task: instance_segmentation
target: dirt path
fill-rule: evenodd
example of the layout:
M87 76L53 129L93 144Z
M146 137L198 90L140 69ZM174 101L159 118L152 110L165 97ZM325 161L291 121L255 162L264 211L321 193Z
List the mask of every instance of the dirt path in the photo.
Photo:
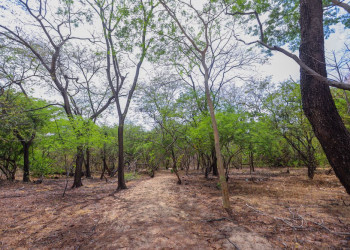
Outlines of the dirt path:
M155 178L147 180L120 195L117 200L121 202L115 202L110 209L104 212L104 222L114 224L109 227L115 233L108 235L104 235L101 239L105 237L109 247L146 248L150 249L159 248L175 248L179 249L188 248L206 249L221 248L234 248L234 246L240 249L257 249L272 248L265 239L236 226L231 222L220 221L215 225L206 221L211 218L221 218L226 215L220 213L221 207L217 208L218 212L213 214L208 209L202 201L202 196L190 192L186 187L174 185L175 181L174 176L167 174L159 174Z
M169 173L161 172L154 178L129 183L129 189L111 195L116 186L115 183L104 184L95 180L90 183L86 180L83 188L77 190L69 191L66 198L60 198L60 193L56 190L55 185L62 185L62 182L54 182L47 186L28 185L24 188L19 190L10 186L0 191L0 211L3 215L0 219L0 248L24 247L29 248L74 248L89 249L93 248L114 249L120 248L133 249L216 249L220 248L231 249L268 249L275 248L264 238L230 221L225 220L209 222L208 220L221 218L227 216L218 205L220 201L218 197L210 198L205 194L191 190L186 184L180 186L175 184L175 177ZM11 200L11 204L6 203L6 197L8 193L16 198Z

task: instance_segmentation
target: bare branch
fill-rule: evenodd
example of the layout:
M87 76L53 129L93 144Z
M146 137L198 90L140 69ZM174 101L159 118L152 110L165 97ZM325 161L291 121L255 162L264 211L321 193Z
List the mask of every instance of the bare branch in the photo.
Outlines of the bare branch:
M242 12L228 13L226 14L233 15L254 15L258 23L260 32L260 40L249 42L248 43L238 38L237 39L237 40L242 42L247 45L255 44L257 43L268 49L272 51L276 51L280 52L284 54L295 61L301 68L318 80L323 83L328 85L329 86L334 87L345 90L350 90L350 84L340 81L333 80L323 76L312 69L305 64L299 57L288 51L278 46L272 46L268 44L264 41L264 37L262 24L256 11L252 11L254 12Z
M340 1L336 0L331 0L334 5L341 7L349 13L350 13L350 5Z

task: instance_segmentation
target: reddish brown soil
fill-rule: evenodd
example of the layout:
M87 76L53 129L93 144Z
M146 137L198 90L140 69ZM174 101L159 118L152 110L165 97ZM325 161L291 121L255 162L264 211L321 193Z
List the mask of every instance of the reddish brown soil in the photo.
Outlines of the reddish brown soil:
M252 180L246 170L234 170L230 182L234 219L229 219L221 207L220 191L217 187L217 179L204 180L203 174L194 172L182 177L184 185L177 185L175 176L168 172L157 172L155 178L144 177L128 183L128 189L114 194L116 179L110 179L109 183L95 179L91 180L83 179L84 186L78 189L68 190L65 197L61 197L66 180L44 180L43 184L31 184L0 182L0 248L75 248L90 249L94 248L113 249L121 248L134 249L194 249L212 249L233 248L246 249L297 248L345 248L350 246L350 205L350 199L333 175L318 174L312 182L306 179L304 171L294 171L289 175L267 169L259 169Z

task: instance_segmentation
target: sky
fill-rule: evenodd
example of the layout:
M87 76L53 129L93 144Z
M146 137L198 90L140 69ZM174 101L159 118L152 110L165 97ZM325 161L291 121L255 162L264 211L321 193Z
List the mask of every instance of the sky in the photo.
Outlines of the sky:
M300 80L299 79L299 67L297 63L283 54L278 52L273 52L273 56L270 58L269 62L263 65L258 66L256 69L258 71L258 75L262 77L267 77L271 76L272 83L277 83L291 78L296 81ZM342 49L344 44L350 36L349 31L344 31L339 24L335 29L335 33L330 36L325 43L325 47L327 52L331 52L333 50L338 51ZM47 93L37 89L33 94L38 97L47 98ZM196 5L200 5L204 0L195 0ZM86 32L82 28L81 32L81 36L86 36ZM95 26L100 27L100 23L96 22ZM56 99L52 94L50 99ZM56 98L60 101L60 96ZM7 0L0 0L2 2ZM297 50L295 53L298 54ZM10 20L5 17L5 19ZM147 74L146 72L142 74Z
M267 76L272 76L272 81L277 83L291 78L297 82L300 78L300 67L295 61L290 58L279 52L273 52L273 56L270 59L269 63L261 67L262 73ZM344 50L344 44L350 36L350 32L343 29L342 25L338 25L334 27L335 32L331 34L329 38L325 40L325 44L326 56L333 51L337 51L340 56L342 48ZM295 54L298 55L298 51L296 51Z

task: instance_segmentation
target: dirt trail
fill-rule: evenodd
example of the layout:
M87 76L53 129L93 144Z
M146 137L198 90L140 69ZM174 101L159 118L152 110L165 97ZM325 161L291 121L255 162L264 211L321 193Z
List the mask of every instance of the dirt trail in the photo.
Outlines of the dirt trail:
M273 247L263 238L240 227L229 221L211 222L206 221L213 218L223 218L225 214L220 213L221 207L217 208L218 212L213 213L206 208L206 203L201 199L206 197L193 193L185 187L176 185L174 176L162 173L152 179L146 180L124 192L116 195L118 202L113 203L107 211L104 211L104 217L103 222L107 224L112 223L109 227L108 233L102 236L101 240L105 238L108 247L145 248L149 249L160 248L172 248L176 249L191 248L203 249L224 248L255 249L269 249Z
M11 186L0 191L0 196L5 199L0 199L0 211L3 215L0 219L0 248L7 248L22 247L27 248L116 249L184 249L268 249L275 248L264 238L230 221L225 220L209 222L208 220L221 218L226 216L219 205L219 197L208 198L207 194L192 190L185 184L180 186L175 184L176 180L174 176L169 173L162 172L157 174L155 178L136 181L129 183L129 189L113 194L115 183L104 184L96 180L89 182L85 180L85 186L80 189L69 191L66 198L60 198L60 193L54 185L62 185L62 181L53 182L48 186L27 185L23 190ZM19 193L17 198L12 199L10 205L5 201L8 193L12 196Z

